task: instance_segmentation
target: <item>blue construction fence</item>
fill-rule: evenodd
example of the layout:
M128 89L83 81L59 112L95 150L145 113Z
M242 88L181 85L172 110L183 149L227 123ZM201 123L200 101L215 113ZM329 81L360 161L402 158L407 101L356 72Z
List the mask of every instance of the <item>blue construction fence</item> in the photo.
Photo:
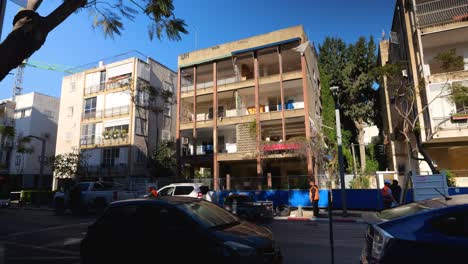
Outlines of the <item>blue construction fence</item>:
M245 194L251 196L254 201L272 201L274 206L285 205L293 207L310 207L309 194L308 190L263 190L259 191L251 190L246 191L238 190L234 191L224 190L216 193L215 197L219 205L222 206L225 198L232 193L235 194ZM347 189L346 191L347 209L364 210L379 210L383 208L382 198L378 189ZM332 189L332 204L334 209L340 209L342 205L341 189ZM320 197L319 204L320 207L328 207L328 190L320 190L319 193ZM449 195L468 194L468 187L459 188L455 187L448 189ZM412 189L409 188L406 203L410 203L413 202L413 196Z

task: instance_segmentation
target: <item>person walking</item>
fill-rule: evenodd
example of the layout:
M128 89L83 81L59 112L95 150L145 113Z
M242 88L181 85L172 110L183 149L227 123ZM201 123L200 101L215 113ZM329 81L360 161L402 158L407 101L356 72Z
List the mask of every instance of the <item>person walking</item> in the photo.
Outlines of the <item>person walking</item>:
M319 190L318 186L313 182L315 181L310 181L310 182L309 197L310 201L313 207L313 215L314 217L318 217L319 215Z
M383 201L384 206L383 207L384 210L389 209L392 207L392 203L394 202L397 203L394 197L393 198L391 187L390 189L391 184L390 180L386 179L384 182L384 186L381 190Z
M402 189L401 188L398 183L398 180L393 180L392 185L390 187L392 194L394 198L397 202L400 202L400 198Z

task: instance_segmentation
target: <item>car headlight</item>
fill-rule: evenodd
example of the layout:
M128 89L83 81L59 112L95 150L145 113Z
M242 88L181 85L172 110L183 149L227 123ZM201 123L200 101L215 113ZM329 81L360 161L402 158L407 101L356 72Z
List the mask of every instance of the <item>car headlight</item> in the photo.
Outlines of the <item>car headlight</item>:
M230 249L234 251L241 256L251 256L255 254L255 249L247 245L232 241L226 241L228 242L224 242L224 245Z
M372 257L378 259L379 259L383 256L385 247L388 243L393 237L388 233L382 229L376 226L374 226L373 238L372 253Z

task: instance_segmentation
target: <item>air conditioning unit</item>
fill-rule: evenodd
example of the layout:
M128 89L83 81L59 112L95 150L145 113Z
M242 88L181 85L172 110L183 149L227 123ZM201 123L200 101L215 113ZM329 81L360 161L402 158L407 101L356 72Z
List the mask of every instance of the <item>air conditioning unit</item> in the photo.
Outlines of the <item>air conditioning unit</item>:
M189 139L185 137L182 137L182 144L186 144L185 145L189 144Z

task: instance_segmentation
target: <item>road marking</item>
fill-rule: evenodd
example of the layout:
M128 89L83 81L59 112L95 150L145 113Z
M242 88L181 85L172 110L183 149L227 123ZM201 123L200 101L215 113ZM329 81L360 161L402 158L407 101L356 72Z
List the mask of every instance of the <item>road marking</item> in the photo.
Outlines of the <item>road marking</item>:
M46 247L34 245L26 244L22 243L18 243L7 241L5 241L2 243L16 246L30 248L38 250L41 250L53 252L64 254L72 255L73 256L78 256L78 254L76 252L65 250L54 249Z
M19 232L0 237L0 240L8 239L8 238L37 233L51 231L68 228L73 227L87 225L89 225L93 222L86 222L84 223L73 224L67 225L57 226L40 229L36 230L23 232Z

